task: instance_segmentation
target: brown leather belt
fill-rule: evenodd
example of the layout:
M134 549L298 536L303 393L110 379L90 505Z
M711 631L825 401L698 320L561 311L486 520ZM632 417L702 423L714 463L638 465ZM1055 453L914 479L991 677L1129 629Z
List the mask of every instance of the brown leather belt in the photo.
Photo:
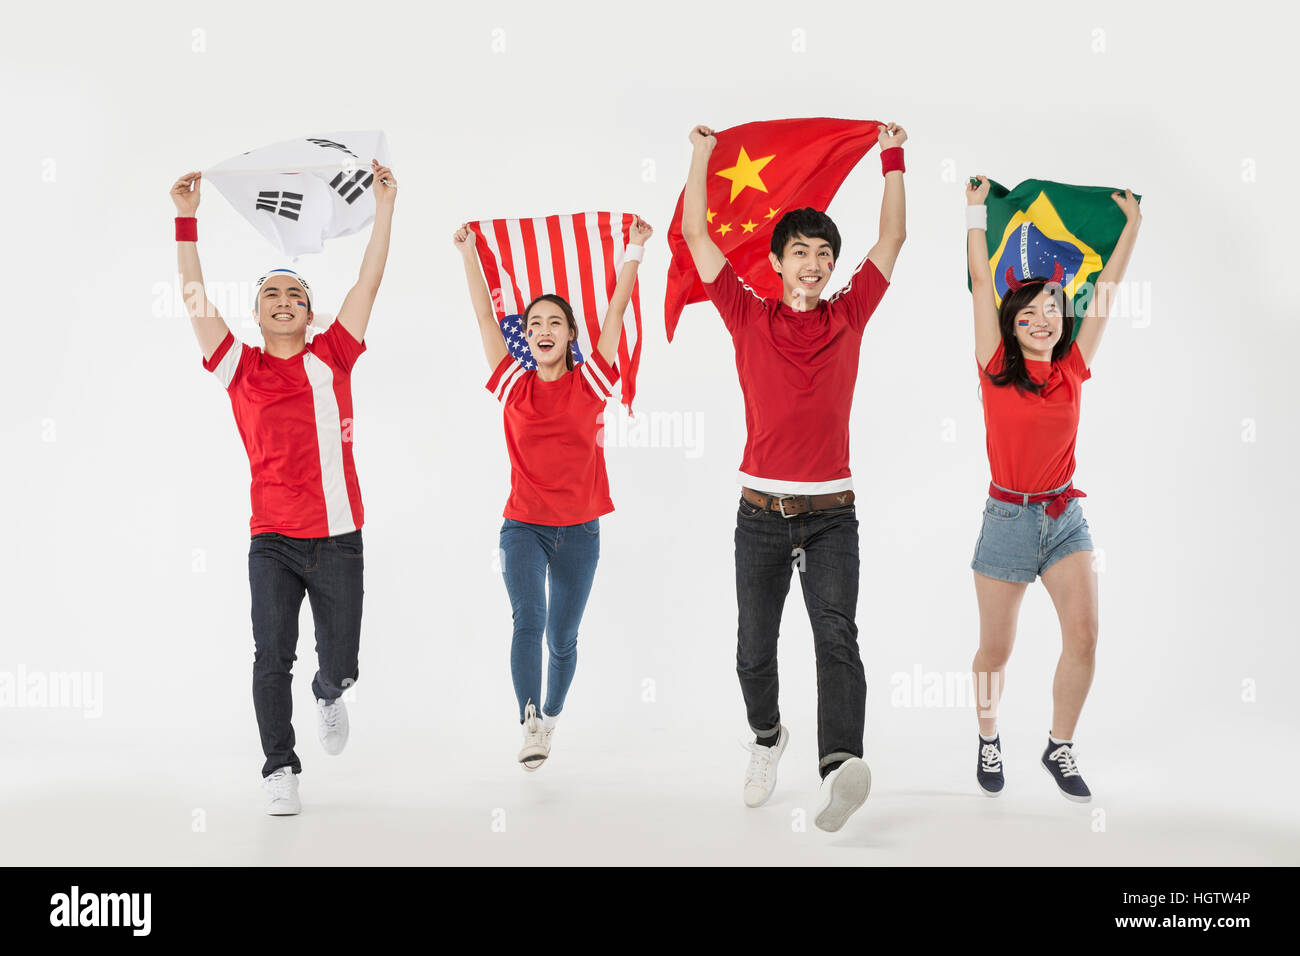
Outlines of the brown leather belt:
M742 487L742 498L765 510L776 512L787 518L809 513L846 507L854 503L854 494L852 490L816 495L768 495L746 487Z

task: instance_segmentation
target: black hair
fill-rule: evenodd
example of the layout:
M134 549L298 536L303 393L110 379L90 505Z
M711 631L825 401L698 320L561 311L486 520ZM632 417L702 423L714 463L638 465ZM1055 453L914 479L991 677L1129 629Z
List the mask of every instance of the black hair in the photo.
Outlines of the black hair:
M541 302L546 301L558 306L567 320L570 334L570 344L565 357L567 370L572 371L575 363L574 354L577 344L579 330L575 316L570 304L562 296L547 293L537 296L526 308L521 318L521 322L526 338L527 330L528 316L534 306Z
M841 238L838 230L831 218L823 212L810 207L791 210L783 215L774 228L771 239L770 250L778 259L782 259L787 242L800 234L811 239L823 239L831 245L833 260L838 261L841 245Z
M1051 361L1055 362L1065 357L1071 348L1074 323L1072 304L1059 284L1042 277L1033 277L1015 290L1009 290L1002 300L998 318L1004 353L1003 365L1000 371L988 376L992 384L999 386L1011 384L1022 391L1038 392L1043 386L1030 377L1016 332L1017 315L1047 287L1055 298L1062 320L1061 334L1052 351Z

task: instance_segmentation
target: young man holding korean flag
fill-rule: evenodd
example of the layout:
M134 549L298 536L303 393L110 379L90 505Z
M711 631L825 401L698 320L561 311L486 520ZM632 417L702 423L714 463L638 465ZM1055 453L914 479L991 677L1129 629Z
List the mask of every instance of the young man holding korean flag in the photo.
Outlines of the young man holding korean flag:
M265 341L262 348L239 343L205 293L197 246L197 211L202 173L187 173L173 184L179 264L188 309L205 365L226 389L250 461L252 513L249 570L255 655L253 679L254 705L265 758L262 771L267 813L290 816L301 811L297 780L302 767L294 748L291 684L298 634L298 615L304 595L312 606L319 668L311 684L317 703L319 736L326 753L341 753L349 734L343 691L357 680L363 587L362 505L352 452L351 369L365 348L364 336L386 264L397 185L390 169L372 159L366 190L373 190L374 222L357 280L329 327L308 339L307 330L314 314L311 289L305 279L288 268L272 270L258 281L253 311Z

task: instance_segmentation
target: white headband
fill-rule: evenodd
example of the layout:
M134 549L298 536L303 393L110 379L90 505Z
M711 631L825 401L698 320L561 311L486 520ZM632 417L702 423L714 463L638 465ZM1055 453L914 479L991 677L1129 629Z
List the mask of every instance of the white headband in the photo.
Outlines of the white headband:
M288 268L273 269L258 279L255 285L253 308L255 315L258 310L257 300L261 288L266 281L273 276L283 274L292 276L299 282L307 296L307 306L310 313L312 291L306 280L299 274Z

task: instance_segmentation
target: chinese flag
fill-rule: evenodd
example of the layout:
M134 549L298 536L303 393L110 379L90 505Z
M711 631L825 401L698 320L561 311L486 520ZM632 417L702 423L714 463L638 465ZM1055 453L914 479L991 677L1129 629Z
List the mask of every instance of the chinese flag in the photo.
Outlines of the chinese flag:
M708 162L708 218L710 235L742 279L763 297L779 297L782 292L781 280L768 261L771 233L778 219L792 208L811 207L824 210L851 169L878 142L878 122L820 118L805 118L750 123L716 132L717 144ZM665 300L667 340L671 341L683 307L707 298L681 231L682 199L680 195L667 236L671 254Z

